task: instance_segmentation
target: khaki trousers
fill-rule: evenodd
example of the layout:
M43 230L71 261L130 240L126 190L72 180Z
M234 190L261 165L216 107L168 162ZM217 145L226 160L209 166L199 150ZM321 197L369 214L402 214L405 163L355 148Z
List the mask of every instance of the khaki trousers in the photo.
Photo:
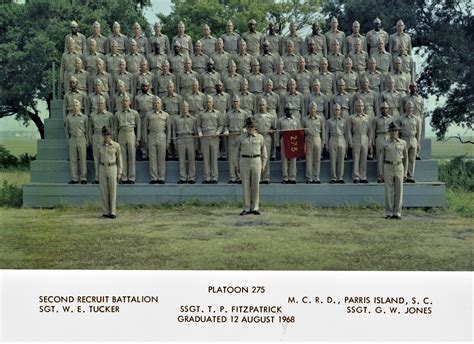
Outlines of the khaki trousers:
M384 174L385 196L385 213L390 216L395 215L401 216L402 203L403 195L403 187L404 169L403 164L396 165L384 164Z
M281 158L282 176L282 180L285 181L292 180L290 181L295 181L296 179L296 158L291 159L287 159L285 155L285 149L283 140L281 140Z
M344 172L344 158L346 151L346 144L344 139L339 138L335 137L331 137L329 141L329 151L331 166L331 180L343 180Z
M317 136L311 136L307 135L306 138L306 180L311 182L312 181L320 181L320 161L321 157L322 149L321 139L319 135Z
M86 147L87 145L85 136L74 136L69 139L69 154L71 174L73 181L87 180L87 172L86 155L87 151ZM78 173L78 162L79 160L80 177Z
M261 180L270 182L270 159L267 159L265 167L262 175L261 176ZM264 138L267 151L268 152L272 146L272 136L269 134L262 134L262 135Z
M93 134L92 139L92 147L94 162L95 180L98 181L99 179L99 154L100 148L103 143L103 138L102 134L98 133L100 134Z
M214 180L218 181L218 164L219 142L219 137L202 137L201 140L201 148L203 156L204 170L204 180L207 181Z
M140 113L141 128L142 138L140 139L139 146L142 158L147 158L148 154L147 148L148 144L145 142L144 138L147 132L146 128L145 127L145 119L144 121L145 115L147 113Z
M358 179L367 180L367 164L368 142L368 136L364 135L355 135L353 138L352 152L353 158L353 180L360 180Z
M117 178L117 165L109 166L99 165L99 183L102 200L103 215L116 215L116 200Z
M121 147L121 154L123 166L122 181L130 180L135 181L136 171L136 137L133 128L121 128L118 135L118 142Z
M242 181L243 191L243 210L250 211L259 210L259 182L261 175L262 162L260 157L254 158L246 158L240 157L240 169Z
M236 181L236 180L240 180L240 176L238 172L237 173L238 162L239 164L238 150L236 144L237 141L239 136L235 133L231 133L228 138L228 153L229 175L229 180Z
M389 133L378 133L376 137L375 144L375 149L377 164L377 168L378 174L377 172L377 177L383 174L383 164L379 166L379 163L380 155L384 147L385 142L387 141L389 137Z
M180 180L189 181L195 181L195 145L194 138L187 138L185 139L178 139L176 142L178 153L179 158L180 176ZM188 173L186 167L186 160L188 163Z
M416 138L412 138L408 140L406 140L408 145L408 161L407 178L414 178L415 166L417 151L417 140Z
M162 135L158 135L154 133L150 133L148 136L148 140L147 145L148 145L149 163L149 169L152 180L165 180L166 170L166 136Z

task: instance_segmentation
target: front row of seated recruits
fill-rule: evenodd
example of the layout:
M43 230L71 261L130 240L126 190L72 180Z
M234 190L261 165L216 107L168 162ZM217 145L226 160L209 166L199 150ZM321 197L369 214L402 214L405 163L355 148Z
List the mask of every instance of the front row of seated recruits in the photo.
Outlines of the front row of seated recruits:
M254 118L257 132L263 137L267 152L271 152L273 147L282 145L281 134L285 130L304 129L306 145L306 183L320 183L320 164L322 151L328 151L331 163L331 183L343 183L344 162L349 148L353 152L353 183L367 183L367 159L374 151L376 159L380 161L380 151L388 136L388 125L394 121L401 129L401 137L407 142L408 150L407 182L414 182L414 172L416 155L420 148L421 119L413 114L413 102L408 99L402 116L390 116L390 105L384 101L380 107L380 115L374 118L365 113L365 102L361 99L356 100L355 111L351 116L337 101L332 105L331 118L326 120L316 100L310 102L307 116L301 117L301 112L290 103L285 104L284 116L279 116L269 106L271 98L260 97L258 112L252 115L251 111L242 109L240 95L233 95L231 103L232 110L227 112L219 110L219 97L206 96L198 91L198 81L194 80L192 92L186 100L182 100L180 113L171 115L162 109L163 101L158 96L150 96L151 110L139 112L131 108L131 97L125 94L121 99L121 110L113 114L105 110L106 98L102 95L97 96L97 109L88 116L81 113L81 100L73 99L73 107L65 119L66 132L69 146L72 179L70 184L87 183L86 148L91 143L94 157L95 177L94 183L99 183L99 165L98 152L102 143L101 129L105 126L110 128L121 147L122 170L120 183L134 185L136 177L136 153L139 146L142 154L146 150L150 160L150 184L165 184L166 153L172 149L178 152L180 171L179 183L196 183L195 163L196 152L202 154L204 164L204 184L216 184L219 178L218 163L219 153L226 152L229 168L229 183L238 183L241 179L237 169L239 156L236 152L237 137L245 131L245 120L250 117ZM285 159L284 147L281 147L282 184L296 184L296 159ZM262 172L260 182L267 185L270 181L270 166L268 158ZM75 88L74 78L71 87ZM382 174L379 167L378 175Z

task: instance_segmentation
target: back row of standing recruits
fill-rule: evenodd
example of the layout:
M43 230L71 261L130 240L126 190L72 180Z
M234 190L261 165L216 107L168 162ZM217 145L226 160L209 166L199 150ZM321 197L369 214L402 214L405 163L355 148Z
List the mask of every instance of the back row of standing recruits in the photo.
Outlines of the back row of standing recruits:
M71 25L71 34L66 37L66 51L62 57L61 75L65 88L65 116L76 115L76 100L89 120L83 134L100 141L98 130L104 120L122 143L123 172L122 183L135 183L135 148L140 145L142 158L150 157L151 165L163 167L150 172L153 183L164 183L164 158L167 148L179 152L178 136L203 135L193 149L203 154L205 169L204 182L217 183L217 156L227 156L231 170L229 183L240 180L235 172L234 135L241 132L246 117L255 116L258 130L264 137L270 157L274 159L279 140L278 131L305 127L307 143L312 156L307 157L307 182L319 182L319 158L325 142L338 171L342 167L337 162L341 152L334 154L333 135L359 152L358 165L365 165L370 146L375 146L378 137L386 137L387 128L378 127L378 119L385 117L383 108L394 122L411 103L411 113L420 120L405 132L417 139L414 151L419 150L420 126L423 110L423 100L416 94L416 85L412 82L411 41L400 20L397 24L397 32L389 37L377 19L366 37L359 34L360 25L355 21L352 35L347 37L338 29L337 19L332 18L330 31L322 35L318 24L312 25L312 34L304 40L296 34L296 25L291 23L289 37L281 38L275 31L275 23L270 22L266 35L255 31L256 21L249 20L249 31L239 36L229 20L226 33L219 38L212 37L208 26L204 25L202 38L194 46L181 21L178 26L178 35L171 40L172 51L167 37L161 33L161 24L155 24L155 35L147 39L136 22L133 28L134 37L129 38L120 33L120 25L114 22L112 35L107 38L101 35L99 22L93 23L93 35L86 39L79 33L75 21ZM368 123L367 144L353 141L353 136L361 136L357 115L361 107ZM293 183L296 179L295 162L282 158L283 182ZM188 146L189 175L182 172L180 182L194 182L194 162ZM366 181L364 167L354 172L354 180ZM331 132L333 119L343 123L343 129ZM178 128L183 114L189 124L180 133ZM269 167L262 174L262 182L269 183ZM333 172L331 182L341 181L343 175ZM83 173L77 178L77 167L72 182L83 181ZM229 134L229 141L217 138L221 133ZM388 43L390 53L397 56L392 65L392 55L384 50ZM151 123L149 113L159 114ZM190 144L193 140L182 137ZM68 128L68 138L73 136ZM96 117L102 118L94 124ZM318 137L322 145L318 148Z

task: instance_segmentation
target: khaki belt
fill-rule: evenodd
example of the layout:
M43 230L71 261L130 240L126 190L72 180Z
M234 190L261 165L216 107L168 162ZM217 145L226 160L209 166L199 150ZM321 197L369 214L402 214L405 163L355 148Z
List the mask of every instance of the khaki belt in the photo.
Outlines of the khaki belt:
M116 164L116 162L106 163L100 162L100 165L105 166L115 166Z
M256 155L241 155L242 158L256 158L260 157L260 154Z
M384 164L387 164L395 166L402 164L402 162L400 161L392 161L384 160Z
M120 132L124 131L125 132L134 132L134 129L136 128L126 127L121 127L120 130Z

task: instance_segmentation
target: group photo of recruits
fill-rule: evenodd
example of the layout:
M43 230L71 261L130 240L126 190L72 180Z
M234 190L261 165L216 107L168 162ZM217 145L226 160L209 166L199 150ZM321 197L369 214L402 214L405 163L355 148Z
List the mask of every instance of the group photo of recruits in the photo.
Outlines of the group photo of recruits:
M281 161L281 184L297 184L297 158L286 158L283 136L285 131L304 130L305 157L305 184L344 184L344 162L352 159L353 167L351 181L356 184L370 183L367 177L367 160L377 160L377 183L385 183L385 212L387 218L401 218L403 183L414 183L415 162L419 157L424 114L424 100L417 92L411 40L401 19L396 24L396 31L390 34L383 29L380 19L374 19L372 29L363 36L359 23L354 21L349 35L339 29L337 18L333 17L325 34L317 22L311 24L311 32L306 38L298 35L296 22L289 22L289 35L281 36L276 30L276 23L271 19L265 32L257 32L255 19L248 20L248 31L241 34L235 32L231 19L227 23L226 32L217 37L205 23L202 37L194 42L186 32L185 23L179 22L176 34L169 37L162 32L161 22L154 23L152 36L146 38L138 22L132 26L132 38L124 35L118 22L112 24L112 35L103 37L99 22L92 22L91 34L87 37L80 32L77 21L71 21L71 32L65 38L59 78L64 100L64 119L71 171L71 184L87 184L87 149L91 148L94 164L94 184L99 184L102 195L104 218L116 218L116 184L136 184L136 160L149 160L150 184L166 184L166 160L179 160L179 184L196 184L196 160L203 160L202 184L218 184L220 159L228 162L228 184L243 184L244 207L240 215L259 214L259 184L270 184L270 160ZM326 156L330 161L330 180L320 181L320 164Z

